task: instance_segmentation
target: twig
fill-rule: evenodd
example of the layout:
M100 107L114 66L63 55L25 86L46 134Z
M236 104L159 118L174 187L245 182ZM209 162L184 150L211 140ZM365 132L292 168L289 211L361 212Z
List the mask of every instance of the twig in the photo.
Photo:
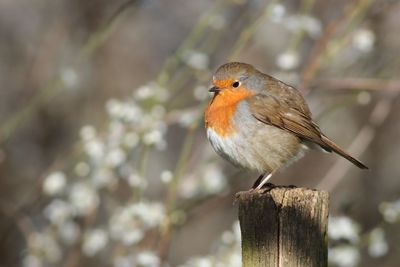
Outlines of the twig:
M299 90L306 92L310 82L312 80L320 66L320 59L326 48L329 41L330 41L334 34L343 22L343 17L340 18L330 23L329 23L320 39L316 42L313 48L310 56L307 63L304 68L301 75L302 84L299 86Z
M45 87L40 89L38 93L30 100L31 101L18 111L10 118L5 121L0 127L0 141L4 141L8 139L14 131L18 128L28 119L33 115L36 108L41 105L47 102L53 97L59 93L61 89L65 86L59 74L58 76L51 79ZM106 41L115 28L116 24L122 19L121 15L129 5L137 1L129 1L123 4L111 18L107 22L104 26L90 36L87 42L83 45L75 59L75 64L78 63L83 59L89 56Z
M351 144L348 149L349 153L357 157L364 153L365 151L371 143L376 133L376 129L380 127L387 118L393 106L395 100L400 94L396 93L395 95L386 96L377 103L374 108L369 117L368 122L359 132ZM323 188L326 190L333 190L343 179L348 170L352 167L346 160L342 158L338 158L335 163L330 169L324 177L317 186L317 188Z
M209 20L213 15L218 13L224 6L224 1L220 0L207 12L199 19L197 23L192 29L188 36L186 37L182 43L172 55L166 59L156 79L157 83L161 86L166 86L171 78L169 73L173 73L178 66L183 53L188 50L194 47L197 42L201 40L204 36L204 32L209 24Z
M187 164L186 163L189 157L189 154L192 148L194 140L194 133L197 126L196 124L195 126L189 129L186 136L180 153L180 157L177 163L173 179L170 184L166 201L167 212L169 213L169 217L167 219L164 226L161 230L161 238L159 244L159 255L162 260L165 260L169 246L171 238L171 234L173 226L173 222L171 220L171 214L174 210L176 205L178 184L185 170Z
M276 0L270 2L259 17L242 30L236 42L231 51L231 55L227 58L232 61L235 60L248 42L252 36L254 32L263 21L270 11L272 6L277 2Z
M400 91L400 80L389 80L369 78L343 78L339 79L318 79L311 83L311 87L319 87L323 89L334 90L347 90L345 89L354 90L360 90L383 91Z
M315 77L324 62L323 58L328 52L328 44L334 36L345 24L348 25L356 18L358 14L365 10L369 7L371 1L365 0L359 0L346 12L343 13L340 17L333 21L329 23L325 29L323 34L315 44L313 48L310 56L307 63L304 68L302 72L301 77L302 82L299 88L304 94L308 94L310 83ZM346 39L346 35L342 38Z
M299 49L300 45L302 44L302 40L304 39L306 35L306 31L304 27L300 27L300 29L294 33L290 41L289 40L289 45L287 49L289 51L293 51ZM301 3L299 15L300 13L303 17L309 15L312 10L314 6L316 1L314 0L302 0Z

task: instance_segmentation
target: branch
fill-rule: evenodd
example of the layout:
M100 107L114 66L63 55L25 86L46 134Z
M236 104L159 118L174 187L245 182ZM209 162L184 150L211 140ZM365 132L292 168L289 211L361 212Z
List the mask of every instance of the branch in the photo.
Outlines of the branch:
M358 157L364 153L372 142L374 138L376 133L376 129L380 127L384 122L387 118L393 106L395 100L400 94L399 92L394 95L392 94L381 99L375 106L369 117L368 122L359 132L351 144L348 150L350 154L355 155L353 156ZM317 188L323 188L326 190L333 190L343 179L348 171L352 166L346 160L342 158L338 158L335 163L330 169L325 176L320 182L317 186Z
M389 80L369 78L349 78L337 79L317 79L312 83L312 87L319 87L324 89L335 90L361 90L382 91L400 91L400 80Z

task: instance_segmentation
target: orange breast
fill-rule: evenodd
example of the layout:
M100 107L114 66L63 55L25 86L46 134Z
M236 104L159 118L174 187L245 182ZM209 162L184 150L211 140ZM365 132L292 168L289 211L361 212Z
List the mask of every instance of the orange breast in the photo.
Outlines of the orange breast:
M245 98L250 96L253 94L248 90L241 87L240 88L228 89L224 89L213 98L210 102L205 112L205 128L211 127L215 132L221 136L226 137L230 135L235 133L237 129L235 127L232 122L232 118L237 108L238 103Z

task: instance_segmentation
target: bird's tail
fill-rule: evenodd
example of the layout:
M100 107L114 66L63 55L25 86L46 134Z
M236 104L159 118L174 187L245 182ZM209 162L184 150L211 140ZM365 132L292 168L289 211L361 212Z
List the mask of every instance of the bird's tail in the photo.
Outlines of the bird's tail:
M361 169L368 169L368 167L358 160L354 158L341 149L341 148L332 141L325 136L323 135L321 136L323 143L327 146L325 147L333 151L339 155L343 157Z

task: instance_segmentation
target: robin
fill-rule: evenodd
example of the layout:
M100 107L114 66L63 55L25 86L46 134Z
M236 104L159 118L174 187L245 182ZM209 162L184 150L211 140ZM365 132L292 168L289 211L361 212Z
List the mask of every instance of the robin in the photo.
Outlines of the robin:
M215 93L205 112L205 125L209 141L216 152L221 156L235 165L258 171L262 173L252 187L258 190L262 188L269 179L280 169L300 158L308 148L321 148L328 152L334 152L348 160L361 169L369 169L365 165L348 154L322 133L317 124L313 122L309 108L303 97L299 91L281 81L261 72L248 64L235 62L222 65L218 68L213 77L213 86L209 91Z

